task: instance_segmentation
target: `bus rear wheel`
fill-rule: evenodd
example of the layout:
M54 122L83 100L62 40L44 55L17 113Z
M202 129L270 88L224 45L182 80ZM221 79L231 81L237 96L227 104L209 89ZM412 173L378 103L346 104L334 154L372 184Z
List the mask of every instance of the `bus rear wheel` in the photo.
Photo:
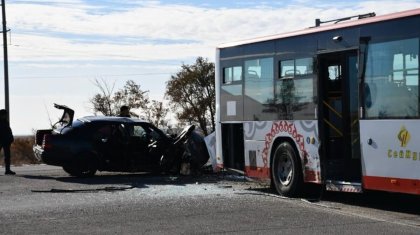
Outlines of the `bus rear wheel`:
M290 143L284 142L276 147L272 161L271 169L272 177L272 181L277 192L282 195L289 197L296 197L300 195L303 183L303 176L301 168L301 162L298 156L293 148Z

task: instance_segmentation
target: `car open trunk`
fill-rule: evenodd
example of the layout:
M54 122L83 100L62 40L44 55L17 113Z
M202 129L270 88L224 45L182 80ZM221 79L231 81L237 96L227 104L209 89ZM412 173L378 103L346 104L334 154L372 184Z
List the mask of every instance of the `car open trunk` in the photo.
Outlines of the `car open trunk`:
M63 112L62 116L58 122L54 124L54 128L64 127L71 126L71 125L73 121L74 114L74 110L73 110L68 107L64 105L54 104L54 107L58 109L62 109L63 111Z
M74 114L74 110L64 105L54 104L54 107L58 109L63 110L63 113L60 119L53 126L53 128L49 129L36 130L35 141L35 145L41 146L45 135L48 134L52 134L52 131L55 130L61 129L68 126L72 126L71 125L73 121Z

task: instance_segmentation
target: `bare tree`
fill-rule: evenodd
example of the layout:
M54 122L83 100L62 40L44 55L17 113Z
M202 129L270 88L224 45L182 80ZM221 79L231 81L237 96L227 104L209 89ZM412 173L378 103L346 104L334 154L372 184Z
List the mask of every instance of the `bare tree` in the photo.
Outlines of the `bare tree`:
M215 83L214 64L201 57L198 57L194 65L182 65L181 70L171 77L171 79L167 82L166 93L167 97L170 99L172 108L177 114L177 118L182 121L190 122L197 122L206 136L208 133L208 126L214 131L215 127Z
M94 84L99 89L100 93L96 94L90 101L93 105L93 109L94 113L100 113L106 116L118 116L121 105L126 105L133 109L146 109L149 103L148 91L142 91L140 85L131 80L127 81L123 88L115 92L114 93L115 86L115 82L110 86L105 80L101 80L95 79ZM136 113L131 113L135 116L139 116Z
M152 122L154 125L158 127L166 124L165 122L166 120L165 119L169 111L169 109L165 106L163 102L152 100L148 107L146 112L148 121Z
M118 114L114 108L113 110L113 99L112 97L115 85L115 81L114 81L111 87L104 79L99 80L95 78L94 83L94 84L100 91L100 93L94 95L94 96L90 101L93 105L93 109L95 113L99 112L106 116L115 116Z

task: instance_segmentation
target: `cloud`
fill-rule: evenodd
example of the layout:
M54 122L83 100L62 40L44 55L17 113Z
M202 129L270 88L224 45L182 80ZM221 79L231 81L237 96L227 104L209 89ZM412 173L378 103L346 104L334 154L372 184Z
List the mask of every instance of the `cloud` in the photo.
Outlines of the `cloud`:
M16 1L8 6L10 12L8 22L13 34L12 43L19 46L11 47L11 60L18 61L28 61L51 60L57 61L74 60L138 60L142 61L153 60L187 60L198 56L213 57L215 47L222 43L296 30L313 26L315 18L330 19L376 11L378 15L398 11L420 7L420 1L379 1L363 1L350 4L345 2L330 4L320 1L310 4L305 0L291 1L289 5L280 6L275 3L263 2L252 8L212 8L181 4L167 4L157 1L122 1L120 9L125 10L111 11L104 11L102 6L98 4L89 4L85 1L69 0L60 1L50 1L50 4L41 4L37 1ZM126 8L126 4L130 4L131 8ZM247 0L248 5L253 3Z
M165 83L169 77L177 71L182 63L192 63L197 56L207 57L213 62L216 46L223 43L297 30L313 26L315 17L326 20L376 11L378 15L420 7L420 2L407 0L393 1L330 1L312 0L276 1L257 1L241 0L237 2L217 0L198 5L192 0L182 0L182 4L174 4L175 0L166 1L118 0L93 1L89 0L9 0L7 6L7 18L8 26L11 30L11 43L9 47L11 106L11 123L15 133L26 134L33 128L49 127L44 104L50 110L53 102L62 103L74 108L78 117L91 114L88 100L96 91L91 82L93 78L104 78L121 86L126 79L132 79L140 83L145 90L150 90L150 97L161 101L165 88ZM26 113L31 113L31 119L28 120ZM0 103L5 102L0 95Z

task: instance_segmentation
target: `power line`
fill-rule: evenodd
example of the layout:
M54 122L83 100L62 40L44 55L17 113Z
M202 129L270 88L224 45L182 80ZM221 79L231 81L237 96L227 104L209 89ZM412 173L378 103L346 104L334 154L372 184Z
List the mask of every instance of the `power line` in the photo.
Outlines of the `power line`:
M59 57L60 55L69 56L85 56L98 57L103 59L87 59L88 60L103 60L104 57L110 60L133 60L140 61L143 63L148 64L169 65L178 66L182 64L186 61L194 60L193 58L187 59L189 58L184 58L185 60L166 60L167 62L163 61L144 61L144 57L138 56L119 53L106 53L98 51L75 50L62 48L58 49L51 48L45 47L37 47L25 45L14 45L16 46L15 50L29 50L41 52L52 53L44 56ZM71 54L57 53L59 52L67 52ZM170 61L175 61L173 62L168 62Z
M40 76L14 76L13 79L15 80L34 79L44 79L63 78L72 78L91 77L99 77L103 76L104 78L109 77L125 77L136 76L155 75L170 75L173 73L168 73L170 72L166 73L147 73L127 74L110 74L106 75L100 74L92 75L94 74L82 75L70 75L44 76L38 75Z

